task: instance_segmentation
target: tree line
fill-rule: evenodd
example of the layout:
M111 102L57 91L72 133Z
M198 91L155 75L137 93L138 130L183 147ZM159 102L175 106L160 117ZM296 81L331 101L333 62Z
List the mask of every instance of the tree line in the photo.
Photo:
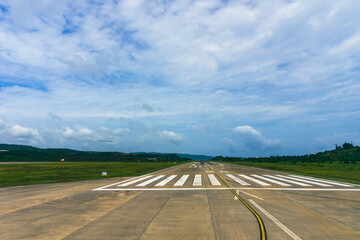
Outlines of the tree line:
M247 158L237 157L228 157L218 156L212 159L214 161L218 161L237 162L241 161L254 162L265 162L269 163L286 162L295 164L300 162L301 163L309 162L328 163L339 162L345 164L355 164L360 161L360 146L355 146L351 143L346 142L341 145L335 145L335 149L327 151L314 154L310 154L298 156L281 156L259 157L251 157Z
M115 161L138 162L136 161L144 162L187 161L191 160L187 158L182 158L175 154L166 154L144 153L132 153L110 152L94 152L80 151L68 149L43 149L27 146L22 145L18 145L0 144L0 162L56 162L65 159L65 161L78 162L85 162L98 161L100 162Z

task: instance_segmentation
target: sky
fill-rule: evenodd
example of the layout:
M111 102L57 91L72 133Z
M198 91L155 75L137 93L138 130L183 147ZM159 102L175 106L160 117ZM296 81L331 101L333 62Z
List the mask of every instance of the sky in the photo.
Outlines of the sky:
M350 142L360 145L360 1L356 0L292 0L249 0L245 1L205 0L100 1L0 0L0 143L22 144L45 148L68 148L88 151L165 152L248 157L279 155L300 155L333 149L335 144Z

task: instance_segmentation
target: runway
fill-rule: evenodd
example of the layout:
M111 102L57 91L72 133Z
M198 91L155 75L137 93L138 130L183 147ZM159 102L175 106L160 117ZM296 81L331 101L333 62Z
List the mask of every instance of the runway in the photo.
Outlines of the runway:
M230 164L193 162L137 177L35 185L0 188L0 239L153 239L291 239L360 239L360 186L351 184L304 176L277 172Z

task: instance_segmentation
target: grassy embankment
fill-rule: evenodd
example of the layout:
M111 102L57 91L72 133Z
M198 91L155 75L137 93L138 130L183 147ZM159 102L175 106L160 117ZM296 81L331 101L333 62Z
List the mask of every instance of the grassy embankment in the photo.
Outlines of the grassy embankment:
M249 158L229 157L225 157L219 156L214 158L213 161L220 161L243 165L283 172L299 174L346 182L360 184L360 146L355 146L351 143L345 142L342 146L336 145L336 148L332 150L299 156L277 156Z
M322 178L326 179L335 180L352 183L360 184L360 164L344 164L339 162L325 163L318 163L314 162L302 163L278 162L274 163L264 162L250 162L243 161L239 162L229 162L229 163L249 166L254 167L267 169L271 170L304 175Z
M134 162L57 162L55 163L38 163L0 164L0 187L9 186L33 184L61 182L83 180L108 178L112 177L137 176L176 165L172 162L138 162L140 163ZM102 171L107 172L108 176L107 177L101 176Z

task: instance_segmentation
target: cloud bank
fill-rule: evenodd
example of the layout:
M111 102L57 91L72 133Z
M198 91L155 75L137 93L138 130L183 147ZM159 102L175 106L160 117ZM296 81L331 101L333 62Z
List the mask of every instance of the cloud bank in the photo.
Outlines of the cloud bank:
M265 138L259 131L247 125L243 125L245 126L239 126L234 128L233 131L241 136L240 141L244 143L247 147L255 149L263 149L261 150L268 148L275 148L279 147L279 140L273 140Z
M360 21L360 2L355 0L344 1L326 0L312 1L288 0L262 1L223 1L219 0L147 1L136 0L112 1L12 1L0 2L0 117L6 121L7 127L2 126L2 142L35 144L39 146L70 147L86 149L130 151L170 151L206 154L240 155L303 154L331 148L345 139L349 141L360 139L360 113L356 103L360 101L360 31L358 25ZM241 129L238 133L233 128L250 125L262 130Z

